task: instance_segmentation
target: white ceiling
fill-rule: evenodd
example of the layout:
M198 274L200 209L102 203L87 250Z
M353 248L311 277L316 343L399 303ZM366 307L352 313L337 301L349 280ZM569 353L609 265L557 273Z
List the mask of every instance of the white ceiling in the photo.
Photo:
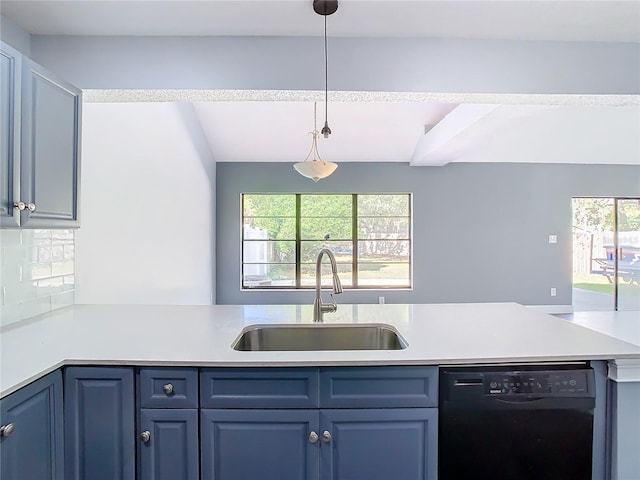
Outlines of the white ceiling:
M231 161L271 161L296 162L304 160L311 147L311 132L314 127L314 102L292 102L239 102L195 103L195 110L213 152L218 160ZM329 103L329 122L332 133L329 139L320 138L318 142L319 153L322 159L339 162L350 161L369 161L408 162L418 140L424 133L424 124L434 125L455 108L456 104L357 102ZM324 124L324 102L317 103L317 130L321 129Z
M344 102L329 104L331 135L329 139L319 138L318 147L321 158L339 163L364 161L409 162L415 166L442 165L451 162L526 162L535 163L640 164L640 106L589 107L573 106L428 104L418 103ZM311 146L311 131L313 127L313 102L216 102L194 104L195 112L216 161L295 162L304 160ZM435 139L424 152L414 155L422 141ZM324 115L323 104L318 103L318 129L322 128ZM424 134L425 125L436 125L428 136ZM478 109L484 109L480 116L469 110Z
M640 164L640 104L612 107L520 105L471 106L457 103L362 101L358 102L329 102L329 119L333 133L329 140L319 139L321 158L333 161L386 161L409 162L413 165L438 165L453 161L559 162ZM445 0L340 0L338 13L328 18L328 36L411 37L524 40L621 42L640 42L640 1L518 0ZM323 35L323 19L311 11L312 0L216 0L210 1L172 0L72 0L1 0L0 12L29 33L75 35ZM313 101L255 101L193 102L195 113L215 158L220 161L301 161L310 149L313 124ZM318 127L324 121L324 103L318 103ZM425 137L425 125L438 125Z
M330 17L329 34L333 36L400 37L592 41L640 42L640 2L633 0L620 1L614 0L555 0L551 1L535 0L340 0L337 14ZM311 0L140 0L2 0L1 13L32 34L94 35L323 35L323 18L313 13Z
M502 105L489 113L471 127L463 131L436 151L431 152L431 160L444 162L491 162L495 161L512 162L545 163L624 164L640 164L640 110L639 106L615 107L600 106L596 107L521 106L514 105L508 106Z

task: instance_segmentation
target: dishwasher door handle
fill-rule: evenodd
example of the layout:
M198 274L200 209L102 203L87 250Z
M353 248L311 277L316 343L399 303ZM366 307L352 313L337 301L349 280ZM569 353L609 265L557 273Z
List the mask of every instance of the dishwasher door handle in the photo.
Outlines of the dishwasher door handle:
M518 398L506 399L494 397L493 400L499 402L509 404L523 404L536 402L544 399L544 397L522 398Z

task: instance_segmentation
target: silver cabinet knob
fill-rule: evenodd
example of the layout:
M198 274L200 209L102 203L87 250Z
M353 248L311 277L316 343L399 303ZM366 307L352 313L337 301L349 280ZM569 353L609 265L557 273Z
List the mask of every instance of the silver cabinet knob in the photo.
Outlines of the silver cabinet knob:
M149 431L145 431L140 434L140 439L143 443L147 443L150 441L151 435Z
M172 394L174 389L173 385L169 383L170 384L165 384L163 387L163 392L167 395L168 395Z
M322 441L326 443L328 443L330 442L332 438L330 433L329 432L325 430L322 434Z
M27 203L21 201L19 202L15 202L13 205L14 208L16 208L21 211L28 210L33 213L36 209L36 206L33 202Z
M309 442L313 444L315 444L317 441L318 443L319 438L318 434L314 431L312 431L309 435Z
M7 437L11 436L14 432L15 430L15 426L13 423L9 423L9 424L1 426L0 429L0 437Z

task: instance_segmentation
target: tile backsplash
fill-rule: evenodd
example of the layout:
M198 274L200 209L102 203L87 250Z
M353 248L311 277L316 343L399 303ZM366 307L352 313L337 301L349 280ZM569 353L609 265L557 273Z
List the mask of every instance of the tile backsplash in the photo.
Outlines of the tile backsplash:
M1 229L0 234L0 326L12 323L73 304L75 284L74 275L74 259L75 255L74 230L66 229Z

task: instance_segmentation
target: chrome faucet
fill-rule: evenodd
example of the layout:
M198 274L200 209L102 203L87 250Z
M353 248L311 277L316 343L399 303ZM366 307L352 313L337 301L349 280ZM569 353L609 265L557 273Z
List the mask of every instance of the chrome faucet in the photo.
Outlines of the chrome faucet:
M323 314L335 312L337 308L333 294L339 294L343 292L343 290L337 271L337 267L335 257L329 249L323 248L318 255L316 263L316 294L314 303L313 318L313 322L323 322ZM322 258L325 253L328 256L330 261L333 278L333 293L331 294L332 302L331 304L323 304L321 296L321 270Z

